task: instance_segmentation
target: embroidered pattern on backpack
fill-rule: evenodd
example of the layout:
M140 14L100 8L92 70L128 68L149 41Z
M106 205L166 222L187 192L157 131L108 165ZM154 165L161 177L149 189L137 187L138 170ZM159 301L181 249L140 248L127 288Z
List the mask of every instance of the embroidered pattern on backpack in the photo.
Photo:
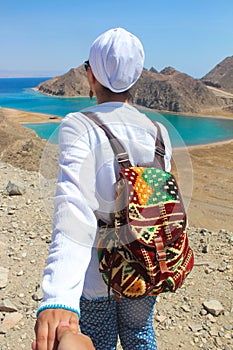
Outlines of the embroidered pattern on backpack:
M115 215L115 232L111 231L111 236L114 235L114 246L99 249L100 270L103 274L105 282L110 284L112 288L116 288L117 292L129 298L140 298L148 294L156 295L162 292L174 291L181 286L184 280L191 270L193 265L193 253L188 244L188 238L185 230L186 224L186 216L176 180L170 173L156 168L131 167L121 170L118 185L117 206L121 208ZM109 239L109 233L107 229L104 234L100 234L102 242L101 246L106 247L106 243ZM158 256L155 239L158 239L162 248L161 254L162 258ZM161 270L161 265L165 263L165 271Z

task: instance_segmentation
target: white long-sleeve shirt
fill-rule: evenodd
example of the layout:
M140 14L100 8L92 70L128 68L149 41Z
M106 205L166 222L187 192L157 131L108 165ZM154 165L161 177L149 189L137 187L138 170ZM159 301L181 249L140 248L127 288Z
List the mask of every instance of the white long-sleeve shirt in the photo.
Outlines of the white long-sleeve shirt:
M44 273L43 284L44 298L38 311L48 308L63 308L75 311L79 314L79 302L81 295L90 299L99 298L108 295L107 287L103 280L99 271L99 265L95 240L96 236L98 219L102 219L104 222L111 223L111 214L114 210L115 200L115 186L117 179L117 165L114 154L107 137L102 129L80 112L67 115L63 120L60 127L59 142L60 147L59 170L57 188L54 203L54 213L52 243ZM108 102L87 109L97 114L99 118L123 144L128 154L132 166L142 163L152 162L154 155L154 150L157 131L152 122L147 117L132 106L128 104L117 102ZM165 128L160 124L162 136L165 144L165 170L170 172L171 145L169 137Z

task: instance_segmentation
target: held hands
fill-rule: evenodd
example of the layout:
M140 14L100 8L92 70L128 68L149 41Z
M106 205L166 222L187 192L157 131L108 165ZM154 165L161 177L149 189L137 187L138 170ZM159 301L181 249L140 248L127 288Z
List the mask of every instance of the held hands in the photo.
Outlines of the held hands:
M35 326L36 340L32 344L32 350L58 350L58 343L57 330L60 323L68 325L69 330L73 333L78 333L78 318L77 314L71 311L66 310L62 309L48 309L41 311L39 315ZM75 350L80 348L76 347ZM89 348L83 348L84 350L87 349Z
M61 322L57 329L57 338L59 343L58 346L57 350L95 350L95 349L92 342L90 338L85 335L78 333L75 334L70 330L69 325L62 323Z

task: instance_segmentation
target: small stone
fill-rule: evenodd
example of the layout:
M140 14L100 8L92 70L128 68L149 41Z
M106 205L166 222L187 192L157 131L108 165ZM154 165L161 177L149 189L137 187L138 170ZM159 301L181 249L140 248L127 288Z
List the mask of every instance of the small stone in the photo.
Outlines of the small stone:
M43 241L47 239L48 238L47 235L43 235L42 237L41 235L41 240L43 240Z
M2 326L2 324L0 324L0 334L6 334L7 332L7 330L3 328L5 327Z
M219 338L220 337L224 337L225 335L225 333L224 332L220 330L218 333Z
M10 208L7 209L7 214L10 215L14 215L15 214L15 210L14 210ZM8 232L11 232L13 231L10 231L8 228Z
M216 263L210 262L209 261L208 266L209 268L213 270L215 270L219 267L218 266Z
M211 314L207 314L207 319L212 323L216 323L216 318Z
M5 334L5 333L16 325L23 317L23 315L17 312L12 312L14 313L7 314L4 319L1 325L1 326L0 332L1 334ZM2 330L3 333L1 333Z
M198 323L192 323L188 325L191 330L195 333L201 331L203 329L202 324Z
M22 271L21 269L16 275L18 276L22 276L24 273L23 269Z
M15 184L10 181L9 181L6 187L6 190L9 196L22 195L25 193L25 189L16 184Z
M5 299L1 301L0 304L0 311L7 312L12 312L17 311L17 307L11 303L12 302L8 299Z
M202 249L202 253L205 253L203 254L208 253L209 253L209 245L205 245Z
M227 263L226 262L222 262L218 268L219 273L220 272L224 272L227 268Z
M41 301L43 298L43 293L41 289L40 288L37 292L32 295L32 299L35 301Z
M227 344L224 348L224 350L232 350L232 346L230 345L228 346Z
M225 334L225 338L227 339L231 339L232 337L232 335L228 332L226 333Z
M218 347L222 347L223 343L221 339L218 337L215 338L215 343Z
M183 304L181 307L183 311L187 312L191 312L190 306L187 304Z
M163 323L166 319L167 317L164 315L156 315L155 318L156 321L160 323Z
M29 236L30 239L36 239L38 237L36 233L32 232L31 232Z
M203 309L201 309L200 314L203 316L207 315L207 309L206 311L203 307Z
M219 336L218 335L218 331L216 327L211 327L210 332L209 330L209 334L213 337Z
M204 228L203 227L200 231L200 232L203 236L207 236L206 235L208 232L208 230Z
M226 330L229 331L231 331L233 328L232 324L226 324L222 327Z
M217 316L223 313L224 311L224 309L222 305L218 300L210 299L203 303L204 308L210 313L215 316Z

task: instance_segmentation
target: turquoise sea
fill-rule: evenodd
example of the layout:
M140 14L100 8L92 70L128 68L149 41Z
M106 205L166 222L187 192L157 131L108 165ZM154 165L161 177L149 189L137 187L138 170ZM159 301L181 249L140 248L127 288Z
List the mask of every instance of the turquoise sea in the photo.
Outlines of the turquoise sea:
M62 98L46 96L32 89L41 82L50 78L0 78L0 107L13 108L27 111L45 113L63 117L68 113L78 111L96 102L88 99L90 98ZM161 121L167 128L170 135L173 147L195 145L221 141L233 138L233 120L225 119L184 116L157 113L148 110L144 111L152 120ZM57 143L57 138L59 125L52 123L46 123L44 124L26 124L24 125L36 131L41 138L49 139L53 143Z

